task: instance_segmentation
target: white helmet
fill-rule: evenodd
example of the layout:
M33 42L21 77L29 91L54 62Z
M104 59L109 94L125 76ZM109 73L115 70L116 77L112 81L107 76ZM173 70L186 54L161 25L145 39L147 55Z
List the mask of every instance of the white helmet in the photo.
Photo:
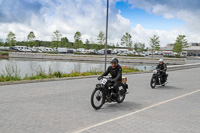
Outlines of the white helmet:
M160 59L159 62L160 64L161 62L164 63L163 59Z

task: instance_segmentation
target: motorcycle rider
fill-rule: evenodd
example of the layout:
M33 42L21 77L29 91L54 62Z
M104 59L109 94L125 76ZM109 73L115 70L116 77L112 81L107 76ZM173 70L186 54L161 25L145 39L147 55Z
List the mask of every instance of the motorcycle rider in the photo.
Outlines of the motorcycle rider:
M116 58L112 58L111 63L110 61L111 66L109 66L107 70L99 77L98 76L98 80L102 79L103 76L107 76L110 72L111 78L110 82L113 83L114 91L114 92L116 95L116 97L118 97L119 89L119 87L122 81L122 68L118 63L118 59Z
M162 70L161 74L163 78L164 81L163 82L164 85L167 80L167 76L166 72L167 70L167 66L164 62L162 58L161 60L160 58L159 63L156 68L157 69Z

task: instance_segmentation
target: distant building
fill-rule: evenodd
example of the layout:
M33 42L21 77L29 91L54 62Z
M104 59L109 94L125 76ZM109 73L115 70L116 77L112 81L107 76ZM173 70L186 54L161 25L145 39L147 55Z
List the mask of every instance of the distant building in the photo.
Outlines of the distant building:
M185 53L187 54L185 55L192 56L200 56L200 43L189 43L189 47L188 48L184 48L183 51ZM167 44L167 46L165 47L161 47L160 50L161 52L166 51L173 51L174 44Z
M199 46L199 43L189 43L189 46Z
M160 47L160 51L173 51L173 46L168 46L166 47Z
M191 46L187 48L184 48L185 51L187 51L187 55L190 56L200 56L200 46L196 45L198 46Z
M167 47L173 47L175 45L173 44L167 44Z

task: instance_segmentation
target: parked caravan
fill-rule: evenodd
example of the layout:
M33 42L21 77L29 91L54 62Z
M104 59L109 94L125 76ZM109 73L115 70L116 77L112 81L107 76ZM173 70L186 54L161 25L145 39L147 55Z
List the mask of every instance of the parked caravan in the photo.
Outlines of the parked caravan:
M67 50L69 49L65 48L58 47L57 52L60 53L67 53L69 51Z

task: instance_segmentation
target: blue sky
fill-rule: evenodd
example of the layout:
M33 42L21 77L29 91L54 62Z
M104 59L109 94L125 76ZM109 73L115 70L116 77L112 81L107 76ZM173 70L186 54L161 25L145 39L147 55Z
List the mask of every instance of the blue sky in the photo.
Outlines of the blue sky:
M184 25L186 23L182 20L176 19L175 18L169 19L164 18L162 15L156 15L152 13L146 11L146 10L138 8L132 8L132 5L127 2L121 1L116 3L116 8L121 11L121 15L126 18L130 20L131 22L131 26L134 27L138 24L140 24L145 28L153 30L172 30L178 27L180 27Z

